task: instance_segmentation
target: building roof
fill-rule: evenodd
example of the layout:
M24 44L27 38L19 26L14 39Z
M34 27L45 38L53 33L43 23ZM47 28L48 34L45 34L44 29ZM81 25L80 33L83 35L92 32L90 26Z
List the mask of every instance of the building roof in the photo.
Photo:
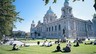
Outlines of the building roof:
M51 8L50 6L49 9L47 12L47 14L54 14L54 13Z

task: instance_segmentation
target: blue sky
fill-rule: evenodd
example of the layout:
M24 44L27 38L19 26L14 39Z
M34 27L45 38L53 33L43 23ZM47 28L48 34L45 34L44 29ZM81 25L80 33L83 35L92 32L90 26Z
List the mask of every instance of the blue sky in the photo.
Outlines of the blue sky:
M36 25L39 20L42 22L43 22L43 18L50 6L51 6L51 7L53 11L57 16L59 19L61 15L61 9L64 5L62 4L64 4L64 0L57 0L57 3L55 4L52 3L53 0L50 1L48 5L45 5L44 1L42 0L16 0L14 3L15 6L16 4L16 11L20 12L19 16L25 20L21 22L23 23L16 22L18 23L15 24L17 28L14 28L15 31L20 30L28 32L30 32L30 27L33 19L34 20ZM72 0L69 0L69 5L73 8L72 12L74 16L80 19L87 20L92 20L93 17L92 17L95 12L94 7L93 9L94 0L85 0L84 2L80 1L72 2Z

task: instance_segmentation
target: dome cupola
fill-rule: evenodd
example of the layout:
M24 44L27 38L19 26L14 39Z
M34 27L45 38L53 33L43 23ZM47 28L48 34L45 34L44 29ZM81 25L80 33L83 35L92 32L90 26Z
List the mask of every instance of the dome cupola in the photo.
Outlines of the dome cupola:
M43 21L45 24L50 23L56 20L57 17L56 14L55 15L51 8L50 6L49 9L45 15L43 19Z
M51 8L50 6L49 9L46 14L54 14L54 13Z

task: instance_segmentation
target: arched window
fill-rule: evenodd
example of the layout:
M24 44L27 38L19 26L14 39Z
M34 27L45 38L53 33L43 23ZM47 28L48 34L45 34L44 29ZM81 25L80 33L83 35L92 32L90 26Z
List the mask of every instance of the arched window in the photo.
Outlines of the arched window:
M63 34L65 34L65 29L63 29Z
M55 31L57 31L57 26L55 26Z
M61 28L61 25L59 24L58 29L60 32Z
M38 33L38 36L40 36L40 33Z
M50 18L50 21L52 21L52 18Z
M50 31L50 26L49 28L49 33Z
M46 30L48 33L48 28Z
M52 32L53 30L53 25L52 27Z

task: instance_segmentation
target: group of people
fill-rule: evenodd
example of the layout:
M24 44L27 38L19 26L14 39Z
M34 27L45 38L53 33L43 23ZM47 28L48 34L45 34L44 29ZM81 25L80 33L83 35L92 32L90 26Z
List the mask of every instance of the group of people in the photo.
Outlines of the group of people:
M71 42L69 40L68 43L66 45L66 47L65 47L61 50L60 44L58 44L58 46L56 48L55 52L63 52L61 51L66 52L71 52ZM78 47L79 45L79 43L77 39L75 46L74 44L74 47Z
M66 52L71 52L71 42L69 41L66 46L66 47L63 48L63 51ZM55 52L62 52L60 45L59 43L58 46L56 48Z
M85 45L93 45L91 44L96 45L96 38L94 41L90 41L90 40L89 38L87 42L85 42Z
M71 52L71 43L72 42L68 41L65 47L61 50L60 43L58 41L58 44L56 48L55 52ZM46 40L45 40L42 45L43 46L49 47L52 46L52 42L50 40L49 42ZM75 43L77 43L73 46L75 47L78 47L79 45L79 43L78 38ZM13 46L12 50L18 50L18 47L17 49L16 44L13 44ZM37 44L40 45L40 41L37 41ZM96 45L96 39L94 42L94 45ZM87 44L87 43L86 42L86 44ZM24 46L25 46L25 45L24 44Z
M49 42L45 41L44 41L42 45L43 46L47 46L48 47L52 46L52 42L50 40Z
M96 39L94 42L94 45L96 45Z

